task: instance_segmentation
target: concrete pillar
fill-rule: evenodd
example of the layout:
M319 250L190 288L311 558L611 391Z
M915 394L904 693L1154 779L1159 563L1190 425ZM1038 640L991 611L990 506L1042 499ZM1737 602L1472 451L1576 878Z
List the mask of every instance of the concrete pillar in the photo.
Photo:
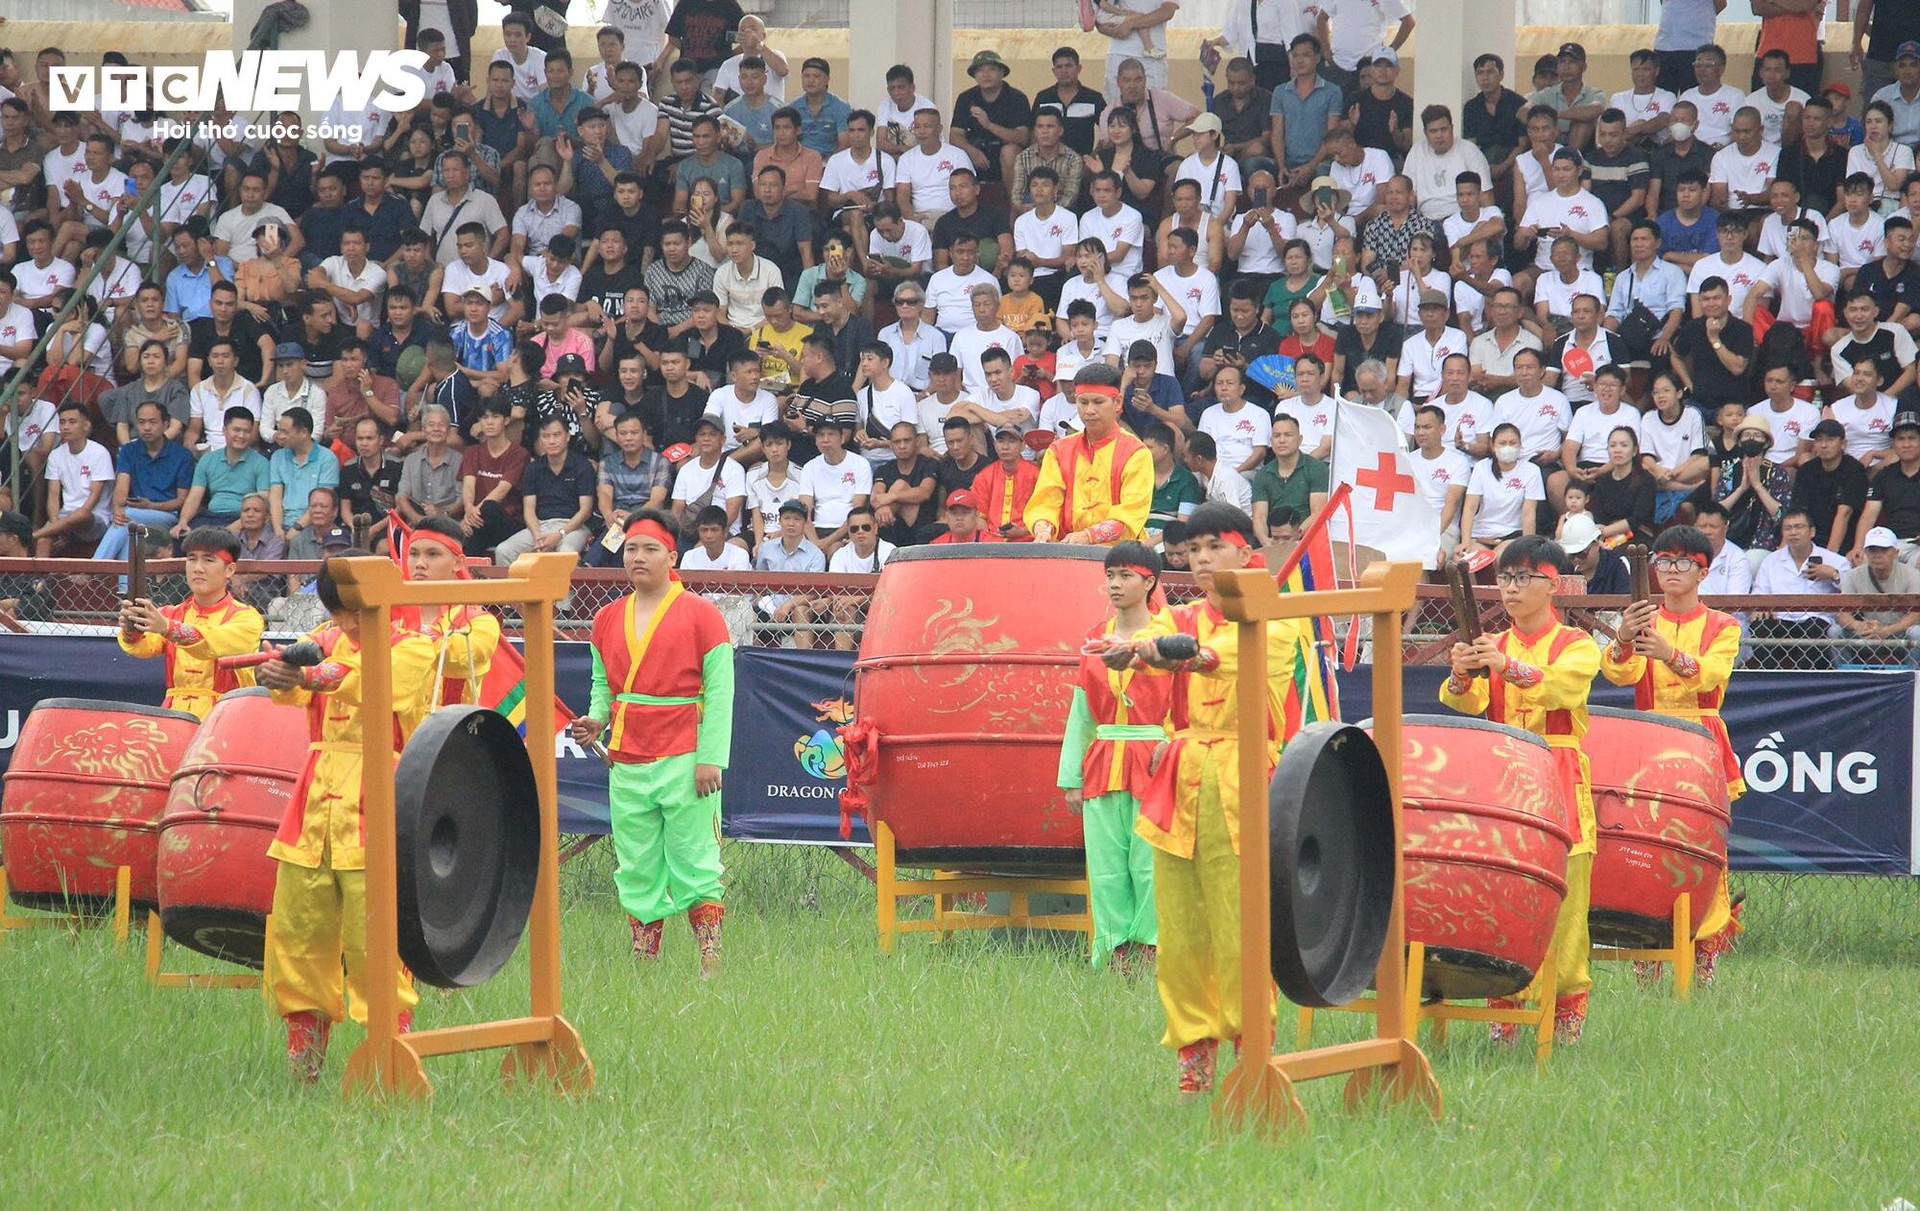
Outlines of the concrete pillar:
M848 56L850 68L844 94L855 107L876 110L885 98L885 70L894 64L902 62L913 69L919 93L941 108L944 117L958 91L955 82L952 33L955 0L850 0L848 23Z
M1444 104L1454 113L1457 127L1463 99L1475 93L1472 64L1479 55L1492 52L1507 64L1506 85L1525 96L1528 67L1516 63L1515 0L1417 0L1416 11L1417 24L1408 49L1415 52L1413 92L1415 116L1429 104Z
M401 49L403 29L393 0L328 0L324 3L316 3L308 2L309 22L304 28L284 35L279 45L281 50L319 50L331 54L352 50L363 57L371 51ZM271 0L233 0L232 48L236 53L245 50L256 20ZM317 122L324 114L325 108L304 114L309 122Z

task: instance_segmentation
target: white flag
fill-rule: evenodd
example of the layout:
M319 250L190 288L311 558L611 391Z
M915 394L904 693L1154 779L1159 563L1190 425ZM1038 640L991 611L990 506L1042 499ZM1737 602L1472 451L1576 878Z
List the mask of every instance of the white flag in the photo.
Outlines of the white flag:
M1380 408L1361 403L1342 402L1337 406L1331 472L1332 483L1350 485L1353 533L1350 539L1344 512L1330 518L1332 541L1348 541L1378 550L1389 560L1415 561L1431 569L1440 541L1439 516L1415 478L1402 433L1394 417Z

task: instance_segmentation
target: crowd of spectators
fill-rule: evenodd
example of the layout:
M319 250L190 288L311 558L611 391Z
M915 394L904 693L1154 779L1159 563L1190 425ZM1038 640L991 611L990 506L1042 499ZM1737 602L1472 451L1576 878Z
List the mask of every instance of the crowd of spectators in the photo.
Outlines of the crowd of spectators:
M474 28L437 29L404 1L408 43L426 53L427 98L413 114L334 113L358 138L193 145L154 137L154 113L52 112L46 82L62 51L0 57L0 377L27 355L83 275L99 270L5 421L33 488L14 500L35 553L118 557L138 524L155 543L199 525L229 525L258 559L380 541L385 516L456 518L475 557L563 549L608 565L625 515L662 506L683 521L690 568L874 571L899 547L934 541L1018 541L1041 450L1078 421L1061 385L1092 360L1121 370L1126 423L1153 450L1157 485L1147 537L1181 567L1182 517L1207 498L1248 508L1263 539L1287 539L1327 496L1334 402L1393 412L1444 530L1436 557L1486 556L1521 534L1558 533L1601 585L1618 574L1611 548L1685 519L1717 536L1714 591L1903 591L1920 537L1920 267L1911 262L1920 214L1920 6L1883 2L1855 25L1853 74L1826 79L1819 52L1824 0L1770 2L1749 80L1716 42L1714 0L1666 0L1655 44L1631 55L1631 85L1611 94L1587 80L1587 50L1573 41L1524 68L1481 54L1471 96L1418 111L1398 80L1413 18L1401 0L1254 0L1204 43L1205 96L1170 91L1166 24L1178 4L1107 0L1091 16L1111 45L1101 74L1065 45L1051 56L1052 84L1028 96L993 49L971 57L968 87L947 105L894 65L877 111L849 106L824 59L791 60L734 0L680 0L675 6L612 3L593 61L575 65L548 8L507 14L491 61L471 57ZM1756 619L1756 635L1801 640L1826 627L1867 649L1920 619L1843 613ZM789 622L824 606L797 596L760 603ZM157 213L132 203L160 171Z

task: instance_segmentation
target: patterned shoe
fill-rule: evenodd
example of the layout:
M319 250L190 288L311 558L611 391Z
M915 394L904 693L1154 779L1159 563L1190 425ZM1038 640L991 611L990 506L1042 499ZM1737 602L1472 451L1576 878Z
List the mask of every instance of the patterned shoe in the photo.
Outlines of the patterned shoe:
M1497 1045L1509 1046L1515 1043L1518 1035L1518 1026L1512 1023L1502 1022L1489 1023L1491 1041ZM1490 998L1486 1004L1489 1009L1509 1010L1520 1008L1520 1001L1504 998Z
M1578 1044L1581 1040L1587 1011L1588 994L1584 992L1557 999L1555 1010L1554 1025L1555 1044L1567 1046Z
M1632 965L1636 983L1643 990L1654 990L1663 978L1664 964L1657 961L1635 960Z
M301 1011L286 1016L288 1034L287 1057L289 1072L294 1080L307 1084L316 1084L324 1065L331 1023L316 1012Z
M1214 1071L1218 1040L1205 1039L1179 1049L1179 1092L1184 1095L1195 1095L1211 1093L1214 1087Z
M1112 971L1120 977L1130 979L1136 974L1134 966L1135 959L1134 944L1130 943L1123 943L1112 950L1109 959L1109 965Z
M656 960L659 955L663 929L663 921L644 923L630 917L630 930L632 938L632 952L635 958L645 960Z
M1157 961L1157 946L1153 944L1146 944L1136 943L1134 956L1137 973L1145 975L1152 975L1156 969Z
M1695 983L1703 987L1711 984L1715 975L1718 955L1725 947L1723 939L1728 935L1722 934L1713 938L1697 942L1695 946Z
M403 1010L397 1017L397 1033L401 1035L411 1034L413 1028L414 1012L410 1010Z
M721 928L724 912L723 904L709 901L693 906L688 913L689 922L698 944L702 979L711 979L719 973L722 953Z

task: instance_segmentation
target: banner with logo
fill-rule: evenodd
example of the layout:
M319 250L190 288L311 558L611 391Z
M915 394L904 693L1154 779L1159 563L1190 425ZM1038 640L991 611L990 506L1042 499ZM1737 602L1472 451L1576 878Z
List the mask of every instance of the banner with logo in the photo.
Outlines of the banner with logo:
M1736 870L1856 874L1920 874L1913 837L1916 685L1910 672L1741 672L1726 717L1750 792L1734 805L1733 862ZM837 727L851 716L851 653L741 649L738 654L733 758L725 779L723 829L728 837L761 841L840 844L837 796L845 781ZM25 715L43 698L63 697L157 704L162 696L161 663L127 657L110 638L0 635L0 768L11 757ZM607 830L607 767L562 736L556 742L562 832L597 833ZM578 711L589 704L590 655L584 643L561 643L556 650L556 673L561 696ZM1404 671L1404 703L1410 713L1443 713L1436 696L1444 669L1414 666ZM1371 676L1365 667L1339 675L1344 717L1357 721L1371 713ZM1595 703L1630 708L1631 691L1596 681ZM867 840L857 820L853 844Z

